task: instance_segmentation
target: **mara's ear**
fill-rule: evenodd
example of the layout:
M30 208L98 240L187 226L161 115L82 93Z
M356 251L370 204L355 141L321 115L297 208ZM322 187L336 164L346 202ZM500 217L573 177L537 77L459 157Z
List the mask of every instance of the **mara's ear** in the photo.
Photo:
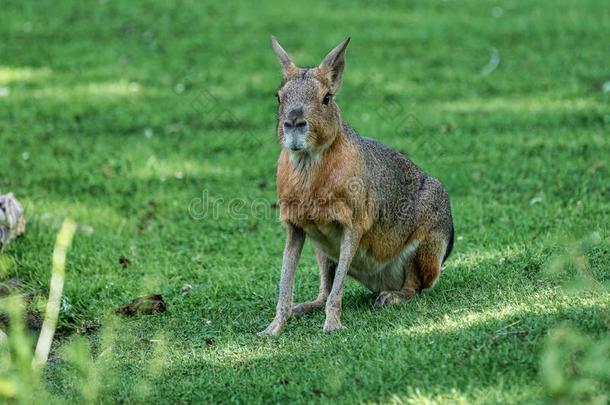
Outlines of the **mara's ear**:
M332 93L336 93L339 89L341 85L342 77L345 64L345 51L350 41L350 36L332 50L323 60L319 66L319 68L328 78L331 84L331 89Z
M286 52L282 47L277 40L275 36L272 36L271 39L272 46L277 57L282 67L283 73L285 77L288 72L296 68L296 67Z

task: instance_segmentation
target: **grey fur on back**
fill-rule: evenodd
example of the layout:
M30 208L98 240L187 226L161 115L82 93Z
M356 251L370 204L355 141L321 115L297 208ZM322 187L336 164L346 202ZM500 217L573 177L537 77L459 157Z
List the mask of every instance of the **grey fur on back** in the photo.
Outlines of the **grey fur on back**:
M376 223L387 229L394 229L406 239L419 227L432 224L445 234L450 235L444 260L449 256L453 243L453 224L448 193L444 186L435 178L426 173L406 156L390 148L373 138L361 136L348 123L343 121L343 130L348 139L362 151L368 175L364 181L368 181L364 188L375 190L373 195L382 196L381 200L376 202L377 208Z

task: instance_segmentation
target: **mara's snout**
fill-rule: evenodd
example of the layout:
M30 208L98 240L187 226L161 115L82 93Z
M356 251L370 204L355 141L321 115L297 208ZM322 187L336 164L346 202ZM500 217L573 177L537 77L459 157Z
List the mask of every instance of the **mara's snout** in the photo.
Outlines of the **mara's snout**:
M307 147L308 125L304 115L304 111L302 107L291 109L286 116L286 119L283 123L283 146L294 152L298 152L306 149Z
M441 266L453 247L453 226L448 192L438 180L428 175L405 156L370 138L361 137L342 118L334 97L341 85L349 37L331 51L316 68L298 68L273 36L272 45L282 67L283 79L277 92L278 106L277 136L282 146L277 169L277 185L280 203L280 217L286 228L286 239L275 318L261 335L278 335L291 316L325 308L326 318L323 331L331 332L341 328L342 295L345 276L349 274L371 290L376 296L375 307L409 301L422 290L433 286L441 273ZM296 268L307 236L314 246L320 274L319 294L315 300L293 304L293 289Z

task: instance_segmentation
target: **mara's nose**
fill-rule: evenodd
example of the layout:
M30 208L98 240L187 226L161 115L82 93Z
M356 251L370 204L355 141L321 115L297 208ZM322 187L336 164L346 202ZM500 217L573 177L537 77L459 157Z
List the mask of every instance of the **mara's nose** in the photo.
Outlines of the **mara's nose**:
M306 127L306 122L304 118L303 108L297 108L292 110L288 113L286 121L284 123L284 127L288 129L301 128Z

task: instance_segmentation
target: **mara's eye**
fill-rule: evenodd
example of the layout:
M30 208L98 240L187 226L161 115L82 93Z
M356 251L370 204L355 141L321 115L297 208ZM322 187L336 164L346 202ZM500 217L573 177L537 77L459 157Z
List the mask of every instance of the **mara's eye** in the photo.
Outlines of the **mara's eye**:
M324 105L328 105L330 103L330 99L331 101L333 95L331 93L327 93L324 97L323 99L323 103Z
M277 94L276 92L276 98L279 104L280 103L281 103L280 97L278 92Z

